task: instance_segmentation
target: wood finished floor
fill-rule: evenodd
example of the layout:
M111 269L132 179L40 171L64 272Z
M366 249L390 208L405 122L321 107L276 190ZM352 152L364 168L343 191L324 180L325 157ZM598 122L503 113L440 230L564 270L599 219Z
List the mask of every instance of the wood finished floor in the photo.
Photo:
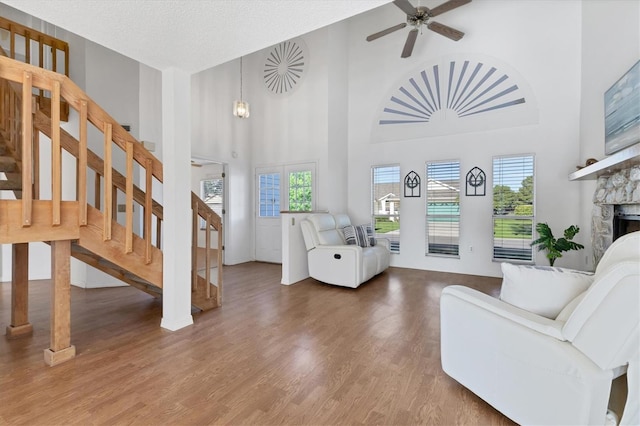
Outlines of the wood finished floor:
M0 424L52 425L81 424L201 425L210 424L256 425L330 425L373 424L396 425L430 424L501 425L513 423L442 372L439 353L439 300L442 289L449 284L462 284L496 295L499 284L497 279L393 268L355 290L331 286L309 279L291 286L280 286L280 265L249 263L225 268L224 307L212 311L194 314L194 325L172 333L160 328L161 301L130 287L102 289L72 289L72 341L78 352L76 359L52 368L43 363L43 351L49 344L49 281L32 281L30 288L30 319L34 327L34 336L17 340L0 339ZM0 284L0 326L3 331L10 321L10 283Z

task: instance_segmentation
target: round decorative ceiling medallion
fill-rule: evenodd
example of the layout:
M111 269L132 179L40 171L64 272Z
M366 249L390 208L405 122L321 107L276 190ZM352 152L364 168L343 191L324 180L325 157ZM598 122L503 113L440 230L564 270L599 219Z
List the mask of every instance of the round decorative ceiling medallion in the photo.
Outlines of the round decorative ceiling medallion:
M303 41L299 39L295 39L280 43L269 50L264 61L263 76L263 80L266 88L271 92L275 94L284 94L292 92L300 85L301 81L305 74L308 66L308 55L306 47Z

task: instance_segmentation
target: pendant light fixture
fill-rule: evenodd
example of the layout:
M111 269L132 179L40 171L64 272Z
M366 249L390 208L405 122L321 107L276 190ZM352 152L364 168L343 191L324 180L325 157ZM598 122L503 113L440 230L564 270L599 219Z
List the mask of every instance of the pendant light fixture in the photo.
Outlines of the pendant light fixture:
M242 87L243 83L242 68L242 56L240 59L240 100L234 101L233 108L233 115L240 118L247 118L250 116L249 103L243 101L242 92L243 94Z

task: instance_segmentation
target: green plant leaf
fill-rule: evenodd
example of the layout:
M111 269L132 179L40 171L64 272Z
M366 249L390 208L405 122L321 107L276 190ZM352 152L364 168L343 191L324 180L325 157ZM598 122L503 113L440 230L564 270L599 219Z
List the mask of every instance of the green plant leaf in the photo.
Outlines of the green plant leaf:
M556 240L548 224L544 223L538 223L536 226L536 230L540 237L531 243L531 246L537 246L538 251L546 250L547 252L546 256L549 260L551 266L553 266L556 259L562 257L562 252L566 251L583 249L585 247L580 244L572 241L570 241L579 231L579 227L572 225L568 228L564 230L564 237Z
M577 233L579 233L580 228L576 226L572 225L570 227L564 230L564 236L567 240L571 240Z

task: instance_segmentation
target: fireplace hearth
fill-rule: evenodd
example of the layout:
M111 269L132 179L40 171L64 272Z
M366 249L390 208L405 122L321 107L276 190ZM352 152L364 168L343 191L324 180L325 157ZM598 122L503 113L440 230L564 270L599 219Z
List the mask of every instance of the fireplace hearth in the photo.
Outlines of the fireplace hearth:
M605 251L614 240L628 233L640 230L640 165L624 169L610 176L598 178L596 190L593 197L592 230L592 241L594 264L598 263Z

